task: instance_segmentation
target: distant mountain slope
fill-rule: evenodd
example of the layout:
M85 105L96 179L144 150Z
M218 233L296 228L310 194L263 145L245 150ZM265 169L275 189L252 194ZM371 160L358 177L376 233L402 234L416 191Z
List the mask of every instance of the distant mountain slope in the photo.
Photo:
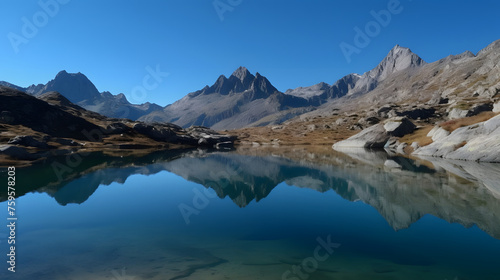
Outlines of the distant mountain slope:
M54 91L60 93L70 101L86 109L99 113L108 117L122 118L126 118L134 120L153 111L163 109L158 104L146 103L138 105L129 103L124 94L114 95L108 92L104 92L100 93L92 82L82 73L68 73L63 70L58 73L54 79L45 84L32 85L26 88L24 88L2 81L0 85L8 86L35 96L39 96L45 93Z
M304 112L304 108L315 105L309 101L303 98L281 93L270 83L268 79L258 73L254 76L245 67L239 67L228 79L222 74L212 86L207 86L200 90L193 92L176 102L166 107L161 111L157 111L140 118L141 121L154 122L171 122L184 127L199 125L220 129L232 129L244 127L258 121L267 116L286 111L290 113L288 118Z
M419 56L415 54L409 49L396 45L381 62L378 66L362 75L356 74L350 74L340 79L331 86L324 82L308 87L302 87L287 90L285 94L301 97L310 100L314 100L318 103L323 104L346 95L363 94L368 92L376 88L378 84L390 76L402 70L414 69L426 64Z
M380 73L379 77L383 77L383 71L371 71L363 76L365 80L361 85L363 78L357 83L355 88L346 97L324 105L320 107L315 111L307 114L303 117L312 117L320 115L328 116L333 109L362 113L363 111L376 110L387 104L399 105L399 111L412 110L417 108L432 107L441 108L447 114L453 111L466 112L478 104L491 104L500 98L500 39L486 47L475 55L469 51L456 55L451 55L433 63L423 63L413 57L404 60L407 69L397 71L377 82L375 87L371 90L358 94L363 88L372 87L366 81L371 77L377 77L376 73Z
M68 73L63 70L58 73L54 79L50 81L41 88L33 85L28 88L27 92L35 96L41 95L46 92L56 91L62 94L69 100L73 103L78 103L84 101L88 101L100 98L101 95L95 86L86 76L81 73Z

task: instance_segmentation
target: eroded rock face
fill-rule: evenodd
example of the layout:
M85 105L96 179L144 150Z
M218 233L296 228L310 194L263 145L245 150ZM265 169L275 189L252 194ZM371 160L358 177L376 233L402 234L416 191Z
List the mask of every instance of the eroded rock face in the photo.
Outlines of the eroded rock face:
M440 136L433 135L434 143L418 149L412 154L419 156L431 156L452 159L487 162L500 162L500 115L487 121L457 129L447 136L442 135Z

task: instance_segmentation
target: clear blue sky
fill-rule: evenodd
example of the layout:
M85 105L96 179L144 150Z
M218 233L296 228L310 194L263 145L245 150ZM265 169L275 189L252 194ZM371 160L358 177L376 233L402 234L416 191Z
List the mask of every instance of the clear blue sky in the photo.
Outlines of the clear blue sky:
M322 81L332 83L348 73L363 73L376 66L394 45L399 44L410 48L429 63L449 55L469 50L475 53L490 43L500 38L500 5L498 1L459 1L399 0L402 12L392 15L391 21L371 38L371 42L347 61L339 46L343 42L354 45L355 27L363 29L374 19L370 12L385 9L392 0L323 1L315 0L216 0L227 5L233 4L232 11L224 12L222 21L211 0L106 1L84 0L58 1L69 3L57 5L59 10L49 15L36 1L13 1L1 0L0 7L2 14L0 29L0 79L25 87L33 83L45 83L63 69L69 72L81 72L91 79L100 91L108 90L114 94L125 93L131 102L141 101L131 95L132 89L143 84L147 65L170 74L156 86L147 91L147 100L163 105L174 102L188 93L212 84L221 73L228 76L240 65L245 66L253 73L258 72L267 77L281 91L301 86L308 86ZM17 42L18 54L14 50L11 41L12 34L23 36L23 18L40 26L36 32L24 32L29 35L22 43ZM50 3L58 0L41 0Z

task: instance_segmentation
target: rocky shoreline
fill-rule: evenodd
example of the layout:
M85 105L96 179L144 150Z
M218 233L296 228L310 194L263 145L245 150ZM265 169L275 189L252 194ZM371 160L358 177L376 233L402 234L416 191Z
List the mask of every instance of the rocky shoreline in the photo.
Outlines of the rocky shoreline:
M374 125L347 139L333 144L332 148L339 151L351 148L380 149L384 149L390 153L394 153L404 155L410 155L420 157L433 157L456 160L484 162L500 163L500 115L497 115L485 121L457 128L452 131L447 130L441 125L437 125L425 136L430 140L429 144L422 146L417 142L413 142L409 144L399 140L406 135L410 135L418 128L411 121L406 118L393 118L379 124Z

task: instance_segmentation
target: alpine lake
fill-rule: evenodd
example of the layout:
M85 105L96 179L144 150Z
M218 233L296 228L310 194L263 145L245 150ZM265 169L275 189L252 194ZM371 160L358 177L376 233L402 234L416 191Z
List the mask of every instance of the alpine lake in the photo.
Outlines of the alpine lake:
M361 150L337 152L328 147L247 148L230 151L184 150L159 151L141 155L109 155L99 152L84 155L77 163L65 157L50 159L43 163L16 169L16 273L7 270L9 257L4 254L0 279L55 280L105 279L110 280L175 279L191 280L234 279L318 280L329 279L437 279L441 280L484 279L500 280L500 165L473 162L407 158L386 153ZM10 252L8 227L3 226L0 236L1 252ZM7 225L7 188L1 188L0 204ZM2 185L6 186L7 167L1 170Z

